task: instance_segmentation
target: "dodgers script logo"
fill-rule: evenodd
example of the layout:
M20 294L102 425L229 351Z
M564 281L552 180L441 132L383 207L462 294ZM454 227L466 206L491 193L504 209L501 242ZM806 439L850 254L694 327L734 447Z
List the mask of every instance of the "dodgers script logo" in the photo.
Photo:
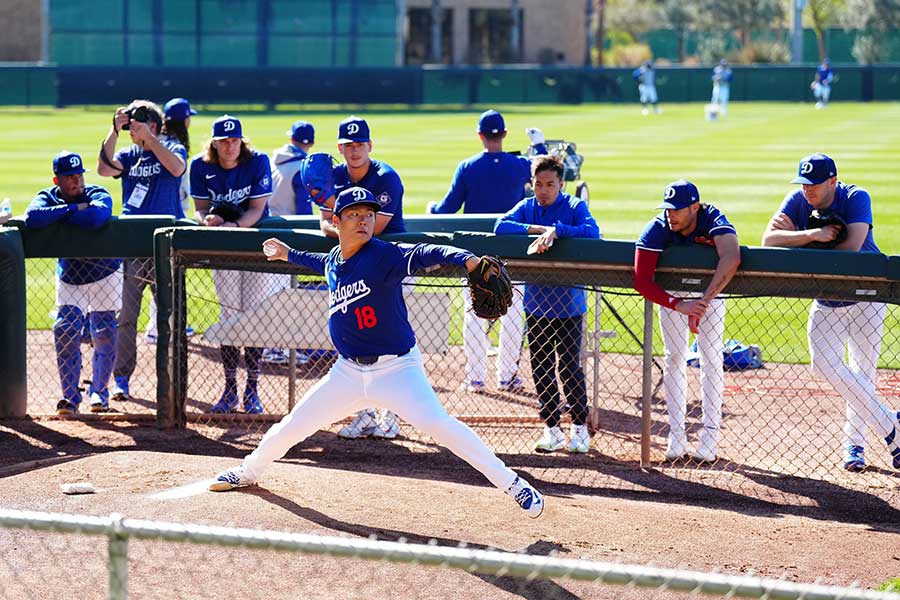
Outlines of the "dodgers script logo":
M670 186L671 187L667 187L664 193L664 198L665 200L669 200L675 197L676 193L676 192L675 188Z
M231 190L224 194L212 193L212 203L229 203L240 204L244 199L250 195L251 189L252 186L249 185L244 187Z
M330 271L328 278L330 283L329 288L329 317L338 312L346 314L349 306L355 302L367 296L371 293L371 289L362 279L345 285L337 286Z
M347 132L349 135L353 135L359 132L359 125L356 123L350 123L347 128Z
M225 121L223 125L223 127L224 131L229 132L234 130L235 128L235 122L233 121Z
M80 158L77 156L74 156L70 157L70 167L73 168L78 168L81 164Z
M810 161L806 161L801 164L801 168L800 173L803 175L810 174L813 170L813 165Z

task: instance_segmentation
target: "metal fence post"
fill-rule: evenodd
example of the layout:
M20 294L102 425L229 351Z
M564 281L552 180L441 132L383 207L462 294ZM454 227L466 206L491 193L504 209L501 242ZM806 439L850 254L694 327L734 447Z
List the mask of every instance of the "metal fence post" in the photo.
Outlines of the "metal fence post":
M650 468L651 406L652 402L652 375L653 353L653 303L644 299L644 317L642 374L642 403L641 426L641 468Z
M110 517L112 521L112 528L109 534L108 553L109 576L108 595L108 600L123 600L127 599L128 559L127 553L128 545L128 535L124 532L122 524L123 520L122 515L114 512Z
M296 366L297 348L291 347L288 352L288 413L294 408L296 400ZM298 282L297 275L291 273L290 278L290 289L298 289Z

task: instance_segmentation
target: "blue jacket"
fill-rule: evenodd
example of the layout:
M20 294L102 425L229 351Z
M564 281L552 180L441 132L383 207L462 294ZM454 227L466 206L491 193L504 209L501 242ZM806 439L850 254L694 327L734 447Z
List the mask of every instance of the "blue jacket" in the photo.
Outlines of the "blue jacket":
M494 233L500 235L527 235L529 225L555 226L558 238L571 237L580 237L598 239L602 236L599 227L591 214L585 202L562 191L555 202L548 207L542 207L534 197L524 199L495 222ZM566 286L555 286L528 284L525 291L524 304L526 314L547 317L571 317L583 315L587 310L585 290Z

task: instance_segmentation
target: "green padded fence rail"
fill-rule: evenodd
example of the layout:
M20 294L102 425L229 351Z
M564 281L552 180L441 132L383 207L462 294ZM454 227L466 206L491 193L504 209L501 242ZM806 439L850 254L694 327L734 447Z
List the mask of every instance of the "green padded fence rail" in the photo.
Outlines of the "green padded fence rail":
M25 417L27 412L26 365L26 292L25 257L21 234L17 229L0 227L0 316L0 383L0 417Z
M404 223L408 232L443 232L450 233L458 231L469 231L492 232L497 218L501 216L500 214L491 215L485 214L475 216L463 214L453 214L451 215L416 215L404 216ZM290 216L288 217L269 217L260 221L256 226L260 229L303 229L318 230L320 221L319 216Z

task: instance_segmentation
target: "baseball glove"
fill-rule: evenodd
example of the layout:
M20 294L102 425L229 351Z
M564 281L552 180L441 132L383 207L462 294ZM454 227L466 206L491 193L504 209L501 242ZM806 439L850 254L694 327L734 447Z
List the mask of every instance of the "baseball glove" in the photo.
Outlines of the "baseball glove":
M334 194L333 181L333 159L331 155L326 153L315 153L309 155L301 161L300 170L301 179L312 201L320 207L324 207L326 200Z
M496 319L506 314L512 303L512 286L510 278L503 263L497 257L485 256L474 270L468 274L468 281L472 303L472 310L479 317L485 319Z
M843 218L837 214L829 212L821 213L817 210L813 210L808 219L808 229L815 229L833 225L838 227L838 234L835 239L828 242L811 242L804 247L808 248L829 249L833 248L847 239L848 231L847 225Z
M214 204L208 214L220 216L225 222L234 222L240 218L243 213L239 206L231 203L227 203Z

